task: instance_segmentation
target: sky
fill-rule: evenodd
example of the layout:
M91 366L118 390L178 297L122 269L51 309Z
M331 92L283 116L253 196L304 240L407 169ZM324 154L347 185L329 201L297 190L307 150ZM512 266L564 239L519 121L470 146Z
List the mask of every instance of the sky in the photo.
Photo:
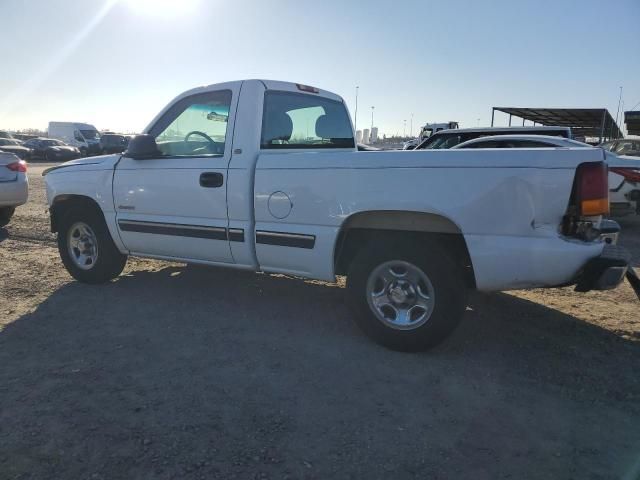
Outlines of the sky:
M615 118L621 88L626 110L640 102L640 0L395 0L82 0L0 0L0 48L0 129L46 128L49 121L79 121L93 124L99 129L139 133L174 96L196 86L247 78L262 78L292 81L316 86L342 95L354 116L356 87L359 86L357 128L371 126L371 106L375 106L373 123L386 135L402 134L406 119L406 134L427 122L459 121L461 128L490 125L492 106L608 108ZM508 116L496 114L496 125L507 125Z

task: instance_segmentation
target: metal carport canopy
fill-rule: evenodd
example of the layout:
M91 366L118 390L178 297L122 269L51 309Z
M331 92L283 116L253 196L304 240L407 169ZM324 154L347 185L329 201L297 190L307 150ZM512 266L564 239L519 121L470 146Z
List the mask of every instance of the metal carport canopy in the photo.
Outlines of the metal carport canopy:
M493 112L500 111L504 113L547 126L560 126L571 127L574 136L612 138L618 138L622 137L622 133L611 115L607 109L585 108L530 108L508 107L493 107L492 118L492 127L493 125Z

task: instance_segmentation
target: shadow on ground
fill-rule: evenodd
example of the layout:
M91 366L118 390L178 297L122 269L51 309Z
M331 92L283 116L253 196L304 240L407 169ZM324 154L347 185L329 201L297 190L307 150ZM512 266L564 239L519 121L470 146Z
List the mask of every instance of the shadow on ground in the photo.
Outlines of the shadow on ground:
M445 344L425 354L410 355L387 351L370 342L352 324L339 287L283 277L221 270L169 267L156 272L135 272L103 287L69 283L52 294L36 311L17 320L0 333L0 479L9 478L317 478L616 478L632 474L640 448L640 346L556 311L506 294L475 296L463 324Z

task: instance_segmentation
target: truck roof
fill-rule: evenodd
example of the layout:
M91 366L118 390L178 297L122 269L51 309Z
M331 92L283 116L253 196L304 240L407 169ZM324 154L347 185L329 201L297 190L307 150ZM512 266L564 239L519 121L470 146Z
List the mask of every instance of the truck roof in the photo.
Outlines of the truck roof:
M308 87L310 86L304 84L277 80L259 79L245 79L212 84L193 88L182 93L172 101L174 101L184 97L199 93L226 88L232 88L248 82L257 83L261 83L267 90L282 90L299 91L304 94L306 92L299 87ZM343 101L342 97L332 92L315 87L310 87L316 89L314 93L324 97L333 98L334 100Z
M64 126L71 125L80 129L97 129L94 125L86 123L80 122L55 121L50 121L48 126Z

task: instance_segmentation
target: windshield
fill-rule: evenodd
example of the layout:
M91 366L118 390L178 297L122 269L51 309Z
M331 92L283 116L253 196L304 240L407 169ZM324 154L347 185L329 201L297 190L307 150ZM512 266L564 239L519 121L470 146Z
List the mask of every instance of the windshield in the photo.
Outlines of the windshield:
M97 139L101 138L97 130L80 130L80 131L85 139L90 140Z
M421 130L420 137L420 138L425 139L430 137L433 133L433 129L431 128L424 128Z

